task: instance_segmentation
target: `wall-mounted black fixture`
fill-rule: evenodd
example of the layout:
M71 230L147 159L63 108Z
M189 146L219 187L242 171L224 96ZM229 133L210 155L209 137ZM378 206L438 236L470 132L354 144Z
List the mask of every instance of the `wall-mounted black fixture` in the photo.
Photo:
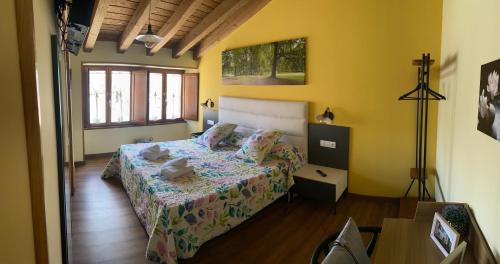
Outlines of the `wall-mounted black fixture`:
M321 123L331 124L334 118L334 114L333 113L330 109L330 107L327 107L324 112L324 113L321 114L316 116L316 119Z
M206 107L210 108L214 108L215 104L213 100L209 98L210 99L208 99L203 103L200 104L201 106L206 108Z

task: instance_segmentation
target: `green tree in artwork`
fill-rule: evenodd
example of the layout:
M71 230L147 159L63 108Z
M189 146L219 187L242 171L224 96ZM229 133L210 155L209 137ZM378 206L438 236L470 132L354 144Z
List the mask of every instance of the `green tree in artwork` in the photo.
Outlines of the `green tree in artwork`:
M223 52L222 55L222 65L223 75L228 75L230 70L234 67L233 66L232 53L230 52Z
M276 78L277 69L278 61L281 57L283 55L281 51L280 53L280 46L281 46L279 42L275 42L271 44L273 48L272 67L271 74L271 78Z
M222 52L222 66L223 80L228 80L235 84L240 83L249 83L258 82L258 84L264 84L268 83L275 84L297 84L304 83L305 73L305 38L294 39L234 49Z
M290 40L279 42L276 61L277 63L276 67L278 72L305 72L305 43L304 39L293 39L295 40Z

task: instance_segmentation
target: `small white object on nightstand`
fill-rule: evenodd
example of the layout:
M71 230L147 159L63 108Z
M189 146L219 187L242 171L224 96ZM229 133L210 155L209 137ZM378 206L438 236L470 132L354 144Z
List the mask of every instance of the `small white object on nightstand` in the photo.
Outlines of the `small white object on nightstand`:
M335 192L336 194L335 201L338 201L340 197L344 192L347 188L347 181L348 171L339 169L322 166L311 164L305 164L300 170L295 173L295 176L298 177L308 179L314 181L335 185ZM323 177L316 171L319 170L326 174L328 176Z

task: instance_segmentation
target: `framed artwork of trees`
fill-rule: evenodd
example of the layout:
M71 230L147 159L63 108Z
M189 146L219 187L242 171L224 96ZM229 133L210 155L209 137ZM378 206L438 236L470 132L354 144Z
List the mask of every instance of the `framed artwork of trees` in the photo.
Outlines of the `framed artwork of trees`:
M222 52L222 80L223 84L234 85L304 85L306 82L305 66L306 54L306 38L293 39L227 50Z
M478 123L477 128L478 130L495 139L500 141L500 91L499 87L500 71L500 59L481 66L481 71L479 95Z

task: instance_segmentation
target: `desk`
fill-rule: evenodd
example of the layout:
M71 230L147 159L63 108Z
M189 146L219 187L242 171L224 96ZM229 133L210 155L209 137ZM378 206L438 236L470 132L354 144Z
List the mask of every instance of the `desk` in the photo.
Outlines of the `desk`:
M380 236L376 246L374 264L396 264L411 263L419 264L424 263L429 264L440 263L445 257L430 238L430 232L432 225L433 216L435 212L440 212L447 203L441 203L419 202L415 216L415 219L398 219L388 218L384 219ZM492 253L478 227L476 222L467 205L463 204L468 211L471 222L469 226L469 235L465 238L468 243L464 260L464 263L496 263Z
M385 218L382 227L382 232L378 241L374 263L440 263L445 257L436 246L429 236L432 224L432 222L422 221L417 221L409 219L397 219Z

